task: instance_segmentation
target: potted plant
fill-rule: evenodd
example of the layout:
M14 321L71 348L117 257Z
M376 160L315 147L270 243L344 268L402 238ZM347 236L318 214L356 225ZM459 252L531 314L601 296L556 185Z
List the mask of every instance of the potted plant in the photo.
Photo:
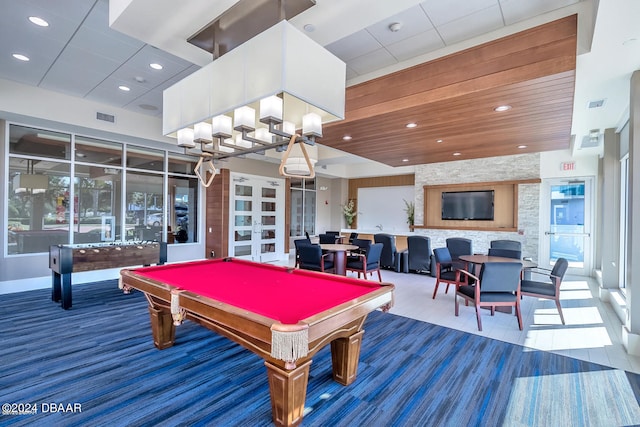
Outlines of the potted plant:
M346 204L342 206L344 218L349 229L351 227L354 219L356 215L355 208L355 204L353 200L354 199L349 199Z
M414 217L415 205L413 201L409 202L403 199L403 200L405 204L405 209L404 209L407 216L407 222L409 225L410 230L413 231L414 225Z

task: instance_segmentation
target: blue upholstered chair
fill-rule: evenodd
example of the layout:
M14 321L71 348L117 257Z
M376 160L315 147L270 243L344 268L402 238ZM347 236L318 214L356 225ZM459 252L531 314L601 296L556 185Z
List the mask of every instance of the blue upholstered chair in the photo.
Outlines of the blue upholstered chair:
M329 254L323 254L320 245L316 244L312 244L306 245L304 244L299 246L299 267L302 269L325 272L335 272L333 261L327 259Z
M391 269L392 270L398 272L400 271L400 254L397 252L395 242L395 236L383 233L379 233L374 235L374 239L375 243L383 243L383 248L380 261L381 268Z
M364 254L360 254L355 258L350 258L347 263L347 271L353 271L358 273L358 278L360 278L360 274L363 273L365 279L368 273L373 274L374 271L377 271L380 283L382 281L380 267L380 259L383 249L383 244L379 243L376 243L369 246Z
M467 268L467 264L467 263L458 259L462 255L473 255L473 249L472 240L465 238L446 238L446 247L448 248L455 268L463 269ZM472 269L471 265L468 267L471 271Z
M425 236L412 236L407 236L407 247L408 265L407 265L409 272L413 271L418 272L427 272L431 271L431 255L432 255L430 238Z
M433 296L433 300L436 297L439 285L442 282L448 284L444 293L447 293L450 285L453 284L457 287L459 284L459 274L455 268L448 248L437 248L433 250L435 260L436 280Z
M539 298L550 299L554 300L560 316L563 326L565 323L560 302L560 287L564 276L568 267L568 261L564 258L558 258L552 270L539 268L527 269L536 275L545 275L551 280L545 281L522 280L521 289L521 294Z
M299 238L301 239L296 239L294 240L295 252L295 267L299 267L299 247L302 245L311 245L311 243L310 239L306 238Z
M479 276L477 277L465 270L460 270L460 274L476 280L474 285L461 285L456 289L455 304L455 316L459 315L459 296L467 302L475 305L478 329L482 332L482 325L480 313L480 307L490 307L492 317L497 306L510 306L515 307L516 316L518 321L519 329L523 330L520 306L520 276L523 264L516 262L489 262L482 265Z

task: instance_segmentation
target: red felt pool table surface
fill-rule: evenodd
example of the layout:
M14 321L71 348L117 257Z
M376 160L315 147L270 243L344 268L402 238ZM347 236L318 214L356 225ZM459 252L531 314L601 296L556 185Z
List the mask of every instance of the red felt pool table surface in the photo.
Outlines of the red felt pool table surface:
M136 274L273 319L285 324L292 324L381 288L379 283L326 274L296 270L285 267L266 264L258 264L250 261L218 259L149 267L133 270Z

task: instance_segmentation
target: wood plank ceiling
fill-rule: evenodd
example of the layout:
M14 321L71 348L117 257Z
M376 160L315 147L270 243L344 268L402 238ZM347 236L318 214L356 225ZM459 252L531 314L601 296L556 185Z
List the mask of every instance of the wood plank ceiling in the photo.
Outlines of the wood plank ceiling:
M577 15L565 18L363 83L347 88L345 120L324 125L322 144L392 166L403 166L565 149L570 145L576 61L577 33ZM502 112L493 111L499 105L509 105L512 109ZM418 125L414 128L405 127L410 121ZM342 140L345 135L351 136L352 140Z

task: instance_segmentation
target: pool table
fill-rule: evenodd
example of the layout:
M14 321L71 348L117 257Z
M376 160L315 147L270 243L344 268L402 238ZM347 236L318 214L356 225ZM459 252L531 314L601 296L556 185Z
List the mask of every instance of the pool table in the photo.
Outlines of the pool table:
M265 359L270 392L273 422L277 425L292 426L302 421L310 365L315 354L326 345L331 343L333 379L344 385L352 383L356 377L364 323L369 312L381 308L386 311L392 306L394 285L390 284L344 277L329 274L227 258L121 270L120 288L137 289L145 293L149 306L153 339L156 347L162 349L172 346L175 338L175 327L185 319L196 322L228 338Z

